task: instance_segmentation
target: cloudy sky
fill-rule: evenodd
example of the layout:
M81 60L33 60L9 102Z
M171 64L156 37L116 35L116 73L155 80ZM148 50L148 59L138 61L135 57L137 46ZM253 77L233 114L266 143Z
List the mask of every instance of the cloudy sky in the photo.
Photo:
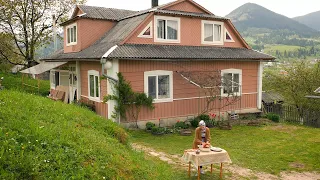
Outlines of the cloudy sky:
M320 11L320 0L195 0L195 1L209 10L215 14L221 16L225 16L233 10L242 5L249 2L258 4L267 8L277 13L284 15L288 17L294 17L304 15L316 11ZM87 5L99 6L106 7L123 9L136 10L141 10L145 9L150 8L151 4L151 0L87 0ZM174 1L172 0L159 0L159 4L163 4Z

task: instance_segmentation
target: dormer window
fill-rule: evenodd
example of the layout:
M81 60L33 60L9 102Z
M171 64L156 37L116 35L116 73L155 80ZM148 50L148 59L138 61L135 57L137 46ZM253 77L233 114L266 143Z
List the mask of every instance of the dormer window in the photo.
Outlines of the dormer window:
M176 43L180 43L180 18L171 17L161 16L155 16L155 42L159 42Z
M225 36L224 41L227 42L235 42L232 37L228 30L226 28L225 30Z
M66 29L67 33L66 31L67 42L67 46L73 45L77 44L77 25L75 24L73 24L66 27Z
M223 24L224 26L223 22L212 21L208 21L202 20L202 44L222 45L223 45L224 36L223 35L223 31L224 29Z

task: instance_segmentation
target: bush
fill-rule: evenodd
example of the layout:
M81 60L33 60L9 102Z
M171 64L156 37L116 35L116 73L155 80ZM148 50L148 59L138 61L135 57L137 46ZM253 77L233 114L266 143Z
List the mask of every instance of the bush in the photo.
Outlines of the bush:
M195 118L190 121L191 126L195 128L198 127L199 121L201 121L197 118Z
M215 121L210 119L211 120L204 120L206 124L207 127L210 128L214 127L216 124L216 122Z
M157 126L153 127L152 128L151 130L152 134L159 135L164 134L165 130L165 128L163 127L155 127Z
M174 127L178 129L188 129L189 127L189 125L184 122L180 121L178 121L175 125Z
M94 112L96 112L95 107L95 105L93 101L86 100L84 99L80 99L79 101L75 102L75 104L81 107L84 107Z
M209 115L205 114L202 114L197 117L199 120L199 121L202 120L206 121L211 120Z
M277 124L280 120L280 116L276 114L272 113L268 113L266 116L268 119L274 121L272 122L277 122Z
M205 114L202 114L198 116L190 121L191 126L195 128L198 127L200 121L203 120L205 121L206 125L210 125L207 127L211 126L211 127L215 125L215 122L212 120L211 120L209 115Z
M151 122L147 122L146 125L146 130L152 130L153 127L155 127L155 124Z

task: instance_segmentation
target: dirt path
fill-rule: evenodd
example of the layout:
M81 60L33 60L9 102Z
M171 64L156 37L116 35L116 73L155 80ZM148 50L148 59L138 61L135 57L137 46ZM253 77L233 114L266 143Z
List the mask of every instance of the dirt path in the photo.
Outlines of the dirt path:
M225 179L247 179L270 180L280 180L278 179L285 180L320 180L320 174L318 173L306 172L302 173L294 172L284 172L280 173L280 176L276 176L271 174L260 172L255 172L249 169L243 168L233 164L229 165L227 164L225 165L224 166L224 171L230 172L232 176L225 177ZM184 161L181 156L177 155L171 155L163 152L159 152L152 148L136 143L132 143L132 147L137 151L140 151L147 152L149 156L152 156L157 157L161 160L168 163L168 164L177 165L176 167L180 167L186 170L187 172L188 168L188 164L184 162ZM204 171L211 171L208 169L204 169ZM193 171L195 171L195 168L193 167Z

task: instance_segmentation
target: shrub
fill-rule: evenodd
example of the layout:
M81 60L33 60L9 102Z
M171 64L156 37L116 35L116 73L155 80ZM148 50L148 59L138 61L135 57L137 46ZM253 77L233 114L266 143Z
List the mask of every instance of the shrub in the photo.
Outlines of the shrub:
M193 118L190 122L191 126L195 128L198 127L199 121L201 121L197 118Z
M280 116L276 114L272 113L268 113L266 116L268 119L274 121L272 122L277 122L277 124L280 120Z
M199 121L202 120L206 121L210 120L210 116L206 114L202 114L197 117L199 120Z
M204 120L205 122L207 127L210 128L214 127L216 124L217 123L213 120L211 119L209 120Z
M164 134L165 130L165 128L161 127L155 127L157 126L153 127L152 128L151 130L152 134L161 135L159 134Z
M75 104L81 107L84 107L94 112L96 112L95 107L95 105L93 101L86 100L84 99L80 99L79 101L75 102Z
M146 125L146 130L152 130L153 127L155 127L155 124L151 122L147 122Z
M189 125L184 122L180 121L178 121L175 125L174 127L180 129L188 129L189 127Z

